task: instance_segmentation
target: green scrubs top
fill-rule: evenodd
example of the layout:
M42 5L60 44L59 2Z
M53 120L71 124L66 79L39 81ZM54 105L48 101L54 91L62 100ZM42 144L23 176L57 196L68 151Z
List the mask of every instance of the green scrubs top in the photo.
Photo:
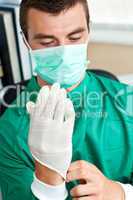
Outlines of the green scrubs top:
M79 86L69 93L68 95L73 102L76 113L75 125L73 135L73 161L80 160L84 160L90 162L98 167L102 171L104 175L110 179L124 183L133 184L133 87L93 74L88 71L84 79ZM35 102L36 98L36 92L39 92L40 88L36 81L37 80L33 77L27 86L12 104L22 104L18 107L8 108L0 120L0 184L3 196L3 200L33 200L38 199L31 193L31 184L33 180L33 175L35 167L33 158L32 157L28 145L27 140L29 129L29 121L30 119L25 106L29 99ZM68 191L79 182L75 181L67 185ZM66 199L72 199L70 196Z

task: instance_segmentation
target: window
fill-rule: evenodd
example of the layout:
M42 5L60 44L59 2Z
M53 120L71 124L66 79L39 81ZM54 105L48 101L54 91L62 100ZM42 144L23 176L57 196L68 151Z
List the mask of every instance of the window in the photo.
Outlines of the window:
M133 0L88 0L89 5L90 3L90 8L92 20L93 22L110 23L129 24L133 24Z
M133 0L88 0L88 3L90 8L90 12L92 24L91 30L91 37L92 41L97 42L108 42L120 44L133 45Z

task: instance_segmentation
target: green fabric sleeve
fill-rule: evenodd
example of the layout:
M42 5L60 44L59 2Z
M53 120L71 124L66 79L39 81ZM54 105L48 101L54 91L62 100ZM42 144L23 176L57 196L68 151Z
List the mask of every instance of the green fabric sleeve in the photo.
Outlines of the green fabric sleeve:
M22 116L18 117L16 113L14 112L8 111L2 119L0 119L0 184L2 195L2 200L37 200L37 198L33 195L31 190L31 186L33 179L34 165L33 161L28 152L24 147L24 143L26 146L26 142L24 137L20 138L20 134L22 134L23 130L21 131L20 126L21 128L20 124L22 124L22 128L26 122L26 118Z
M11 147L6 145L8 144L2 136L1 134L0 136L0 183L2 194L3 200L36 200L36 199L32 193L31 188L31 184L33 180L33 173L32 169L25 165L24 164L21 160L19 160L15 153L16 152L11 151Z

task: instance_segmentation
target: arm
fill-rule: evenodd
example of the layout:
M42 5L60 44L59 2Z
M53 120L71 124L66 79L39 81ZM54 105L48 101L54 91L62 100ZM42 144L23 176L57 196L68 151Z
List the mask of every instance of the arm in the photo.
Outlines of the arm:
M33 178L34 168L33 162L31 162L31 157L27 152L25 155L25 149L23 152L21 146L21 141L19 146L19 144L16 137L17 133L15 127L11 125L11 123L4 120L2 120L0 124L0 178L0 186L2 194L2 200L12 200L10 199L17 200L24 200L22 199L29 200L35 200L39 199L39 195L35 195L33 191L34 190L36 189L36 185L33 185L36 181L37 184L37 178L36 180ZM38 178L45 181L51 185L58 184L59 184L63 187L60 188L62 189L58 190L60 195L60 190L63 192L63 196L66 191L65 186L65 185L60 183L62 183L62 179L56 172L55 175L49 171L46 167L42 167L39 163L36 162L35 167ZM55 188L48 187L48 185L44 185L43 190L43 199L41 195L41 199L46 200L52 199L46 195L50 188L50 193L56 194ZM47 179L45 175L47 172L48 174ZM41 182L38 182L38 185L42 185ZM56 181L55 182L53 178L52 180L53 175ZM31 186L33 186L32 189L31 191ZM50 182L49 180L48 182L49 178L50 176ZM20 121L21 121L22 124L22 118ZM23 145L23 141L22 139L22 143ZM58 186L57 189L59 189ZM63 200L63 198L60 199Z
M41 89L37 99L36 105L30 101L27 105L27 109L30 115L31 120L30 121L29 139L28 141L31 152L33 157L35 161L35 177L34 181L32 185L32 190L35 195L40 198L43 196L43 193L47 194L47 198L55 199L51 197L56 193L56 199L66 199L67 193L64 180L65 180L67 171L71 161L72 155L72 137L74 122L75 115L73 106L71 101L67 99L65 90L60 88L59 84L54 84L51 89L51 90L46 86ZM37 188L38 186L38 192Z
M125 194L125 199L123 200L132 200L133 196L133 186L129 184L123 184L119 182L118 182L121 186L122 187Z
M35 174L37 178L38 179L42 182L47 183L45 184L56 186L62 184L64 181L62 177L56 172L50 169L45 166L40 164L39 162L35 161Z
M34 180L31 187L33 194L41 200L44 200L45 198L48 200L48 199L52 200L56 198L58 200L64 200L67 196L67 191L65 185L65 183L62 177L56 172L40 164L39 162L35 161L35 171Z
M71 190L71 194L72 198L78 197L79 198L83 196L91 196L91 198L97 200L115 200L113 199L121 200L125 200L125 194L123 189L120 184L114 181L110 180L106 177L104 175L97 167L92 164L85 161L77 161L73 163L70 165L67 176L67 182L73 181L75 180L84 181L84 185L83 182Z
M31 185L33 181L33 168L34 168L30 162L30 159L27 155L27 161L25 158L24 153L23 151L23 156L21 150L17 142L15 135L16 133L14 129L10 125L12 124L7 125L7 121L3 120L5 121L2 121L3 125L5 122L6 126L7 127L1 127L0 125L0 184L2 195L2 200L24 200L22 199L29 200L37 200L37 199L33 194L31 190ZM9 129L10 126L10 130Z

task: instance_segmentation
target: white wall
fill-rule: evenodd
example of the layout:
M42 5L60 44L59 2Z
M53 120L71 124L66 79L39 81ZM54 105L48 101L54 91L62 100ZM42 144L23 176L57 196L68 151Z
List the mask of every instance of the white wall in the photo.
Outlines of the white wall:
M95 68L104 69L113 73L117 75L122 75L133 74L133 46L123 45L114 44L102 43L90 43L89 45L88 56L91 62L90 65L91 68Z

